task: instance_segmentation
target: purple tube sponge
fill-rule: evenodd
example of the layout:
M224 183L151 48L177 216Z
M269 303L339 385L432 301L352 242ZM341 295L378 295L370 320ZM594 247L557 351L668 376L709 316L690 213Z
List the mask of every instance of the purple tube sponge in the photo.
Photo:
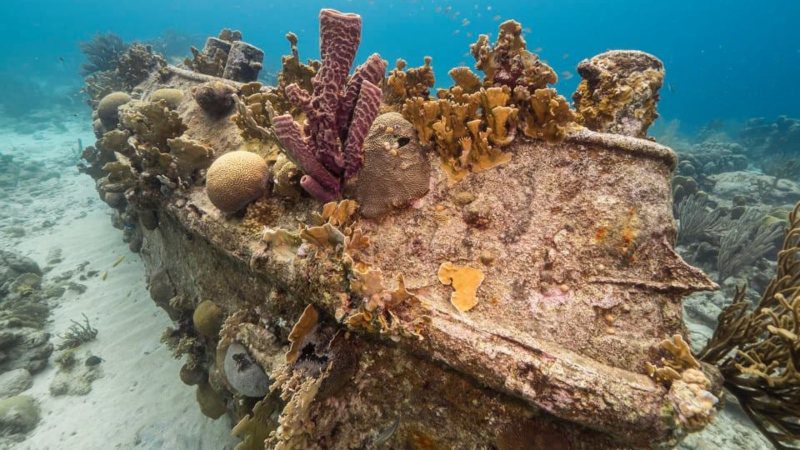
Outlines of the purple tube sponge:
M386 63L377 53L372 55L348 79L348 72L353 63L360 42L361 28L361 19L359 15L342 13L331 9L323 9L320 13L320 27L322 66L312 81L313 92L309 93L296 84L291 84L285 88L286 97L306 114L305 126L302 131L289 114L273 118L274 131L290 159L294 161L305 174L301 181L303 188L320 201L326 202L339 197L342 181L357 174L363 163L363 144L370 127L378 114L382 96L381 84L386 70Z

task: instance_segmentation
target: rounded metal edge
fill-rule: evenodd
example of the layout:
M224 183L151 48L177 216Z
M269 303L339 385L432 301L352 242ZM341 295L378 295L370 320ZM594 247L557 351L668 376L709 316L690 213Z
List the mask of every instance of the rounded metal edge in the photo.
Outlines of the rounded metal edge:
M672 149L668 147L649 140L629 136L614 134L597 132L583 128L567 135L564 141L570 143L599 145L609 149L632 153L632 154L659 160L667 164L671 171L676 167L678 158L676 153Z

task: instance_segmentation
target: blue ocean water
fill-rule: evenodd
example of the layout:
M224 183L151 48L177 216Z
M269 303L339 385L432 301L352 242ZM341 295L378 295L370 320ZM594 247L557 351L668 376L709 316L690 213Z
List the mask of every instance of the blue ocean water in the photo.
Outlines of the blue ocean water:
M495 36L499 22L512 18L526 26L529 48L534 49L560 73L559 91L568 97L580 79L574 69L580 60L609 49L639 49L657 55L666 64L667 76L660 107L663 119L680 119L682 127L692 129L714 120L741 120L759 116L800 115L800 41L796 37L796 24L800 16L800 2L776 0L757 2L743 0L681 1L629 0L601 1L583 0L545 0L522 2L514 0L474 1L404 0L279 2L258 0L226 1L196 0L158 1L42 0L5 0L0 3L0 32L5 36L0 57L0 80L5 87L0 104L16 114L54 102L73 103L81 81L78 71L82 58L76 43L89 39L97 32L112 31L127 41L153 39L168 30L193 38L197 46L224 27L240 29L248 41L266 50L266 70L278 70L281 56L287 52L285 33L292 30L299 35L302 57L318 57L317 12L323 6L361 14L365 22L359 60L376 51L391 62L402 56L411 66L421 64L424 55L432 55L438 85L449 85L448 71L452 66L474 64L467 50L481 32Z

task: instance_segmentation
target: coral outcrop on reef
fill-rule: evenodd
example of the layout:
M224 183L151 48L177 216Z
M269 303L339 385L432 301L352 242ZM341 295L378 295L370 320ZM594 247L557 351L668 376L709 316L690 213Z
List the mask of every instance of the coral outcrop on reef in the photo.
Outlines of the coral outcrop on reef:
M638 51L615 51L607 52L582 61L576 69L583 79L573 95L576 110L582 123L592 130L639 137L646 137L648 128L657 117L656 106L658 99L658 92L663 83L664 73L663 63L652 55Z
M43 272L33 260L0 249L0 373L18 369L24 369L31 373L37 373L44 368L53 349L49 333L43 331L50 310L41 286Z
M384 84L385 62L375 53L349 74L360 41L361 17L327 9L320 13L321 62L300 63L294 34L287 35L291 48L275 87L225 80L221 62L240 37L231 32L213 40L186 65L153 72L119 110L119 125L101 134L95 147L87 150L84 170L98 179L98 188L148 266L151 296L175 322L161 337L177 357L186 359L179 377L194 389L200 409L211 419L228 413L237 423L232 433L244 439L238 448L434 448L451 445L463 448L618 448L673 444L710 421L716 407L718 374L712 367L676 364L663 350L686 350L680 300L688 292L716 287L712 281L675 255L669 177L677 162L671 149L637 137L647 129L644 122L629 136L630 112L644 108L654 115L655 92L618 97L605 134L582 127L566 100L552 88L556 72L527 49L519 22L503 22L496 43L483 36L470 48L481 76L464 67L450 71L455 84L432 95L432 60L413 70L399 62ZM669 378L647 376L651 366L678 374ZM216 165L234 161L218 183ZM154 95L163 88L182 90L183 96ZM620 83L638 76L634 66ZM599 101L605 88L592 94Z

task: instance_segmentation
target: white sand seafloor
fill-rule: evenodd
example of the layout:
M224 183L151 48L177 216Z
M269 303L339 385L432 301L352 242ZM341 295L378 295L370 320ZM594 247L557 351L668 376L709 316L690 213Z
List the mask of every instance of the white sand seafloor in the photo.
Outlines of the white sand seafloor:
M201 414L195 400L194 388L182 384L178 376L181 364L160 341L163 330L171 324L167 315L152 302L146 289L143 264L122 240L122 232L112 227L109 208L98 198L92 179L76 172L74 156L78 137L88 146L94 142L87 116L30 134L21 134L0 126L0 151L28 160L39 160L43 167L61 173L59 177L18 189L8 198L0 198L0 247L31 258L46 270L45 281L71 270L76 272L70 280L87 286L83 294L70 290L51 303L53 308L47 330L53 335L50 341L57 345L60 341L59 335L84 313L99 332L97 339L79 347L80 363L89 354L100 356L103 377L93 381L91 392L84 396L52 396L48 389L56 371L53 354L45 370L33 376L33 386L23 393L37 399L41 409L41 421L15 449L45 450L52 449L231 449L238 441L230 436L231 423L225 416L215 422ZM678 448L684 449L770 449L770 445L748 422L744 414L729 405L708 428L687 438ZM60 248L63 260L55 264L47 264L48 254ZM3 232L12 227L24 229L24 235ZM84 261L89 263L83 271L76 270ZM122 255L125 260L113 267ZM97 275L87 276L93 270Z
M63 332L71 325L71 320L81 321L84 313L99 332L97 339L81 346L78 350L80 365L87 354L100 356L103 377L93 381L91 392L84 396L51 396L49 387L55 373L54 353L45 369L33 377L33 386L23 393L37 398L41 411L41 420L27 438L12 448L37 450L58 449L230 449L238 440L230 436L230 421L225 415L216 422L204 416L197 406L193 388L182 384L178 376L181 364L160 341L163 330L171 324L167 315L152 302L146 288L143 264L122 240L122 232L111 226L109 208L99 200L91 178L78 172L66 159L76 149L79 136L87 146L94 142L87 117L80 122L69 123L64 127L22 135L0 131L0 150L40 161L49 168L60 170L61 176L32 187L30 192L17 192L8 199L0 199L4 227L10 223L25 230L25 236L14 238L0 231L0 247L33 258L44 270L48 253L60 248L63 259L44 275L45 280L89 262L84 272L97 271L98 275L81 280L76 273L73 281L86 285L87 290L82 294L69 290L54 303L47 330L52 334L51 342L57 345ZM121 255L126 258L116 267L112 267Z

